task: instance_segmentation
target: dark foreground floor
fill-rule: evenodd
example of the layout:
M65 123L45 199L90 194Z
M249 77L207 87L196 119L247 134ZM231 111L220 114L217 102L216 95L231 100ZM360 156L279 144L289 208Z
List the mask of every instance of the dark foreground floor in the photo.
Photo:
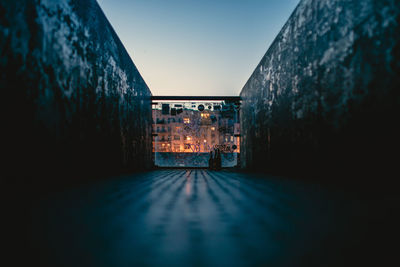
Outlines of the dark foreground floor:
M33 253L40 259L43 266L255 266L365 266L365 263L387 264L396 259L397 245L388 245L394 238L391 230L398 227L391 218L397 205L393 196L358 194L325 188L320 186L270 177L260 177L225 171L215 172L204 170L159 170L95 183L51 196L38 203L33 210Z

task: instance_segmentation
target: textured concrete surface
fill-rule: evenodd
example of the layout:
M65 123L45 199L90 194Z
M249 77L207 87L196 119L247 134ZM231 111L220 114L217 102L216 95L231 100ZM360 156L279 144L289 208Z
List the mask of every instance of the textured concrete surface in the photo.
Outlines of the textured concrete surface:
M400 101L398 90L400 86L400 2L396 0L371 0L353 1L331 0L302 0L280 32L245 85L240 94L243 100L241 118L241 163L244 168L266 171L314 174L335 172L334 179L350 179L365 180L365 175L373 172L378 175L383 172L382 179L393 177L388 170L395 171L396 161L392 155L398 153L399 145L399 131L397 125L397 111ZM347 177L343 175L352 171Z
M0 87L3 105L7 107L5 111L6 123L3 127L7 135L4 139L8 149L4 152L7 156L6 166L10 167L10 175L15 176L51 173L62 168L64 173L72 169L87 170L102 172L106 170L114 171L122 168L141 169L151 166L151 122L150 91L119 39L95 0L47 0L29 1L0 1Z
M27 258L31 265L38 259L42 266L241 266L394 266L398 249L389 242L397 240L393 230L398 227L398 220L393 219L399 196L389 195L355 193L279 178L222 171L218 172L203 170L158 170L90 184L49 196L35 205L32 211L32 225L29 230L33 233L31 253L35 256Z

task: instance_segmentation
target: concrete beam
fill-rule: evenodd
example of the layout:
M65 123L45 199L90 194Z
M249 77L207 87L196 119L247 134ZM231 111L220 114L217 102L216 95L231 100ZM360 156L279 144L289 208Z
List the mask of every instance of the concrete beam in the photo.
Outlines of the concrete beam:
M95 0L80 1L76 0L55 0L53 1L1 1L0 6L0 89L7 104L7 125L3 128L8 134L7 163L11 176L19 176L32 177L38 174L54 174L55 178L65 173L75 173L69 178L73 179L84 171L92 174L96 173L113 172L123 169L136 170L151 167L151 92L110 24Z
M240 93L242 99L241 120L241 163L244 168L269 172L314 175L321 177L331 176L335 179L348 179L363 180L366 175L383 173L385 178L393 177L388 173L398 164L393 156L399 152L399 131L396 124L399 104L400 70L400 2L395 0L376 1L372 0L352 1L331 0L327 1L313 0L302 0L265 54Z

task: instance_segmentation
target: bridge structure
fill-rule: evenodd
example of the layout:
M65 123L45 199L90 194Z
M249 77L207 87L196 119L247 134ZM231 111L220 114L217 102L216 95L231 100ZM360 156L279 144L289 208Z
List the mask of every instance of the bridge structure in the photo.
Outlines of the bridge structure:
M2 188L7 256L17 267L35 263L41 266L160 266L164 265L217 266L314 266L391 265L397 261L398 220L397 215L399 199L397 183L399 140L398 116L400 79L400 5L397 0L327 1L301 0L251 75L238 96L154 96L96 1L57 0L53 1L0 1L0 86L5 106ZM217 144L229 145L239 163L220 170L182 168L155 169L157 127L154 131L154 107L160 103L160 116L164 115L162 103L179 102L225 103L233 108L235 116L212 120L220 110L213 105L188 107L187 112L197 110L197 119L210 128L202 138L205 145L213 142L211 126L221 130ZM157 140L184 154L190 149L181 138L191 142L192 135L182 133L177 140ZM169 117L176 116L176 107L166 107ZM191 118L182 118L182 124L190 124ZM205 150L212 146L203 145L199 151Z

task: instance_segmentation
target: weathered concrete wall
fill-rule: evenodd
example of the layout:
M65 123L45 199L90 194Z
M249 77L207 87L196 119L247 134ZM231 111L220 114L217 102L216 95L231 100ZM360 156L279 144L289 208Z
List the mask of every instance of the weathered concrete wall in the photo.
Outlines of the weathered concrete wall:
M399 145L399 130L397 130L400 82L400 2L396 0L363 0L359 1L331 0L303 0L299 4L243 88L241 94L243 99L241 131L242 135L241 154L242 167L249 169L267 171L284 174L288 173L325 176L334 173L336 178L350 177L363 179L361 174L380 173L376 178L389 178L387 170L395 168Z
M7 164L10 168L12 176L33 176L39 173L54 174L54 179L67 172L74 173L70 178L80 176L80 171L86 171L91 174L108 171L112 172L125 168L133 170L147 168L151 163L151 118L150 91L119 39L95 0L33 0L0 1L0 89L2 93L3 105L8 104L5 112L7 124L1 129L9 134L5 140L8 145L6 150Z

